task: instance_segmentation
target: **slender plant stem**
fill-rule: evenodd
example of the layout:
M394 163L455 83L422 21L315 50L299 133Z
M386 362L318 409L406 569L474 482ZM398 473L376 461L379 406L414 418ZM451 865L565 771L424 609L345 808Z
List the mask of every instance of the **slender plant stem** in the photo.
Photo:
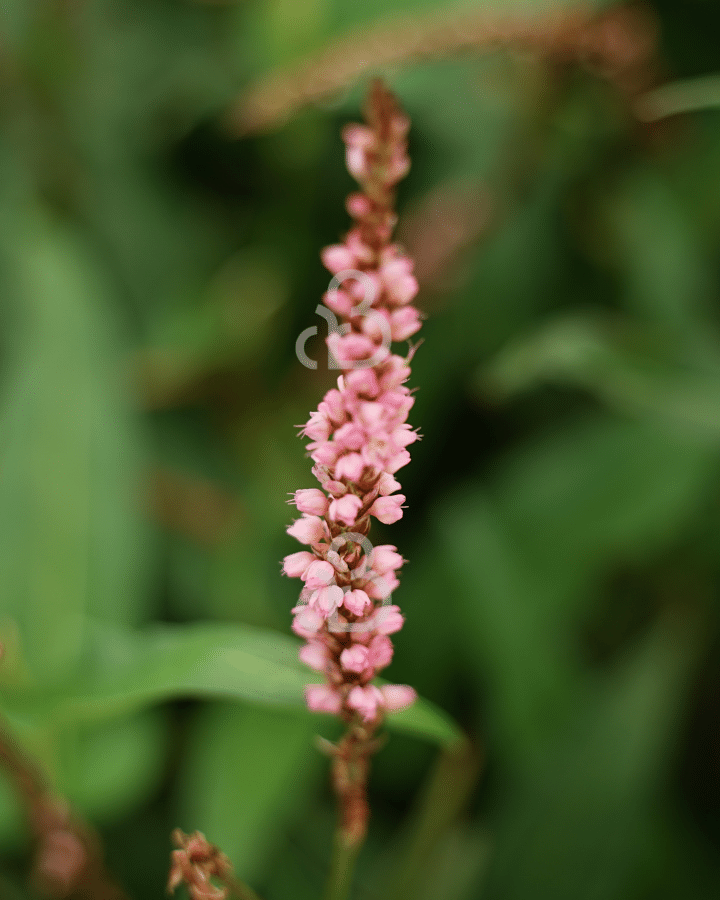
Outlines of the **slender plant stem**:
M442 753L418 801L410 828L406 846L395 867L395 877L386 895L393 900L410 900L417 896L423 884L427 882L435 859L435 851L466 805L480 775L482 764L481 752L468 741L463 741Z
M230 878L225 881L226 885L237 900L261 900L261 898L246 884L234 878Z
M364 835L353 839L340 824L337 829L335 834L333 851L324 900L345 900L349 897L356 861L364 840Z

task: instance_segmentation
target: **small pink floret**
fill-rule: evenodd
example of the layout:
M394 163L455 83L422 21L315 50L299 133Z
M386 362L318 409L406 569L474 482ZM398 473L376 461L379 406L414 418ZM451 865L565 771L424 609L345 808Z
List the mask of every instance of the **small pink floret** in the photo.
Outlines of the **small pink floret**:
M334 500L330 503L329 516L332 520L348 526L353 525L356 520L359 511L362 506L362 500L358 497L350 493L339 499Z
M325 524L319 517L313 516L303 516L303 518L297 520L287 529L287 533L295 538L303 544L315 544L321 542L326 535Z
M386 685L380 689L385 707L389 711L396 711L407 707L413 704L417 698L417 693L413 688L407 685Z
M325 516L328 506L328 499L324 493L318 489L303 489L295 492L293 500L298 510L302 513L317 516Z
M405 496L401 494L377 498L368 512L373 515L385 524L391 524L402 518L402 505L405 501Z
M334 691L326 685L318 685L312 684L305 687L305 696L307 704L310 710L317 712L325 712L335 714L339 713L341 709L341 699L338 693Z
M373 685L367 685L363 687L359 686L353 687L348 695L347 704L350 708L355 709L362 717L366 722L377 717L378 711L382 709L385 701L380 689Z
M301 577L309 566L316 558L314 554L308 551L299 551L285 557L283 561L283 573L289 577Z
M340 663L345 670L357 673L362 673L368 666L368 648L360 644L354 644L352 647L344 649L340 655Z

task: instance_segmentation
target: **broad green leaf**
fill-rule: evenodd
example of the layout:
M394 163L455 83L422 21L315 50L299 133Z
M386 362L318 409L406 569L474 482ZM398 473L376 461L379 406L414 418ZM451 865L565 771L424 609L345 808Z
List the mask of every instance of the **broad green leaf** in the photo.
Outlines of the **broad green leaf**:
M671 617L659 623L629 657L616 666L576 709L575 719L531 776L517 784L514 796L497 822L495 855L483 894L489 900L521 900L536 892L556 900L574 900L579 897L603 900L626 896L633 862L645 852L645 843L658 792L674 752L688 677L695 658L697 633L693 623Z
M29 697L7 696L6 701L11 710L20 705L26 715L42 722L45 727L61 729L78 725L112 721L154 704L177 698L196 697L239 700L256 704L306 711L303 688L313 679L297 658L298 640L280 633L239 625L215 625L159 626L135 633L97 623L91 633L90 652L77 684L62 694ZM426 701L418 700L411 709L388 716L388 726L443 744L460 740L461 733L441 711Z
M443 548L449 557L457 605L469 627L461 636L481 684L491 684L490 707L506 753L514 753L518 760L531 758L563 723L578 700L585 679L577 655L575 631L594 604L599 578L632 561L646 560L672 542L702 504L717 467L712 451L685 443L647 426L597 417L535 440L506 461L485 489L471 483L439 507L435 515Z
M24 212L0 231L0 247L6 266L8 304L15 324L0 404L0 617L6 629L18 629L17 655L29 678L53 683L70 677L83 651L85 614L108 616L124 622L136 621L146 599L143 570L146 541L135 501L139 464L140 435L120 383L119 329L114 319L112 294L93 257L74 235L39 214Z
M179 824L186 830L199 829L229 856L239 877L250 883L257 883L291 822L310 800L311 789L325 770L321 756L312 745L317 722L314 718L271 709L224 704L211 704L200 712L192 723L191 736L180 786Z
M533 568L495 503L475 489L468 498L469 489L462 496L445 503L436 516L439 527L440 546L451 562L453 592L464 628L459 638L480 682L489 686L490 725L506 756L525 759L534 756L564 720L580 685L580 674L557 629L558 594L555 584Z
M58 739L58 764L53 783L56 790L63 796L85 817L94 822L111 822L128 814L143 801L156 786L162 774L166 749L166 717L158 710L144 710L138 714L95 725L81 725L77 728L65 729Z
M625 178L617 191L608 196L605 207L608 242L615 249L616 264L620 269L626 304L633 310L661 326L681 345L690 339L703 339L717 294L711 262L703 250L697 227L685 209L671 183L649 168L641 168Z
M716 443L720 440L720 355L715 348L707 348L700 358L686 361L638 327L588 314L576 314L552 320L532 335L514 340L500 352L490 364L482 368L477 378L478 391L482 395L498 394L505 396L545 383L576 386L586 389L620 412L655 421L695 439Z

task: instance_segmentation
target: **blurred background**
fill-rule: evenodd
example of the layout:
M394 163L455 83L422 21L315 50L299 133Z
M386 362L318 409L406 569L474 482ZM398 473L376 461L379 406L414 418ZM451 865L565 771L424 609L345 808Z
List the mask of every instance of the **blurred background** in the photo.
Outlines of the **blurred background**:
M36 721L35 748L53 784L102 835L109 865L135 900L157 899L165 888L171 828L202 829L266 900L317 898L326 871L335 813L324 758L313 746L313 735L334 733L325 719L252 704L191 699L115 713L101 724L64 725L63 697L80 683L91 622L115 629L118 656L152 623L236 623L288 633L298 583L280 577L279 560L298 546L286 535L288 492L314 484L297 430L332 382L319 340L308 348L321 364L311 372L295 356L296 335L321 321L313 312L329 281L318 252L348 229L344 198L354 185L345 170L340 128L358 118L369 77L383 75L411 116L411 171L399 194L399 238L415 257L426 321L411 380L418 397L410 420L424 435L401 479L410 507L398 525L374 530L374 542L394 542L408 561L396 599L408 617L388 677L411 685L454 717L472 738L476 758L441 762L432 744L394 733L373 764L371 830L355 886L358 899L629 900L717 898L720 887L720 74L720 8L709 0L661 0L646 4L458 3L421 0L4 0L0 18L0 632L5 649L2 702L18 723L49 690L56 700ZM29 900L27 831L5 775L0 782L0 895L8 900Z

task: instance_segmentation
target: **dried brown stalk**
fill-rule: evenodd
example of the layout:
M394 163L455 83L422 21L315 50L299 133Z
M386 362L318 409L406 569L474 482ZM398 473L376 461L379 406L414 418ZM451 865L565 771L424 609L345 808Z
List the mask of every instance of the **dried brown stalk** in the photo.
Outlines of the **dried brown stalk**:
M72 812L66 801L52 794L38 769L16 746L12 738L5 728L0 725L0 763L10 777L24 808L36 842L32 879L37 890L53 900L72 898L76 900L128 900L127 896L113 880L105 868L101 843L95 832Z
M557 11L546 17L490 14L487 10L464 11L453 14L446 10L423 16L393 16L365 30L356 30L334 42L324 51L297 64L277 71L246 91L231 107L224 119L226 129L236 137L268 130L280 125L303 106L337 94L370 72L398 65L503 47L536 53L584 65L615 83L623 94L634 96L652 85L657 77L655 58L656 30L655 18L649 8L639 4L625 7L616 7L599 15L583 5L571 11Z

